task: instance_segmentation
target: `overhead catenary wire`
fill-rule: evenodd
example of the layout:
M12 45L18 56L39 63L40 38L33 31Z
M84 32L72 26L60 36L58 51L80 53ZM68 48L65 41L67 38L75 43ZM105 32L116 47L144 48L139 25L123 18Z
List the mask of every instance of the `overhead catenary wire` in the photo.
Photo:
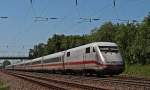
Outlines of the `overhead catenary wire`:
M32 5L33 0L30 0L30 4Z
M26 11L24 18L23 19L24 24L23 25L26 26L27 24L27 22L26 22L28 15L29 17L29 14L30 10L33 14L33 16L37 15L34 13L33 4L33 0L30 0L30 5L28 6L31 6L27 9L27 13ZM21 36L22 38L22 34L23 36L24 32L27 32L27 30L31 29L32 24L33 25L33 21L26 29L22 29L22 27L20 32L19 30L15 36ZM21 44L22 40L19 38L20 39L16 38L15 40L19 43L20 42ZM22 48L19 49L24 49L29 47L24 47L27 45L22 44L21 48L22 46ZM10 48L8 47L12 47L12 45L8 45L7 47ZM11 38L14 39L16 37ZM22 25L18 25L21 26L22 26ZM27 48L26 51L27 53ZM12 41L14 41L13 39Z
M104 5L102 8L98 9L97 13L92 13L95 14L88 17L81 17L84 18L83 20L78 22L79 23L87 22L100 21L104 21L104 18L103 20L101 16L103 13L102 12L109 8L110 8L112 3L111 3ZM99 13L100 13L100 14L99 15ZM90 17L90 18L89 19L89 17ZM94 20L94 18L95 18L95 19ZM81 20L81 19L80 18L80 20ZM85 19L86 19L86 20L85 21ZM90 21L90 19L91 19L91 20ZM93 20L92 21L92 19L93 19Z
M119 15L116 8L116 0L113 0L113 10L115 11L113 11L116 17L115 19L108 19L108 21L110 20L111 22L112 20L115 21L126 22L124 23L128 22L127 23L131 22L135 23L140 22L142 21L134 19L132 20L124 19L120 19ZM100 17L95 18L97 19L87 18L79 18L82 19L82 22L86 22L99 21L106 21L107 19L103 19L103 18L99 16ZM106 6L102 8L99 12L100 12L105 9L108 8L109 5L106 5ZM79 23L81 23L80 21Z
M12 45L3 45L3 46L2 45L0 46L0 53L1 55L0 56L13 56L15 54L15 55L27 55L28 52L28 50L25 50L25 45L22 46L16 46L16 45L12 46ZM21 50L17 50L15 49L17 47L17 48L20 48ZM24 50L23 49L24 49ZM25 50L25 51L24 50Z
M32 13L33 17L36 17L36 14L33 4L34 3L33 0L30 0L30 5L29 9L31 10L33 14ZM21 34L19 32L19 36L20 35L25 32L29 31L33 26L33 23L35 22L31 22L31 24L24 30L23 30ZM25 48L26 45L23 45L22 48L22 49L26 49ZM27 14L30 12L26 12L28 13L24 16L27 17ZM26 19L25 18L25 20L26 20ZM17 39L17 41L18 41L18 40ZM28 50L27 49L27 51L28 51Z
M87 22L98 21L103 20L100 18L90 18L92 17L88 18L84 17L85 18L79 18L79 19L83 20L77 23ZM115 9L116 5L116 0L113 0L113 6ZM107 5L103 7L102 6L101 11L105 9L106 7L107 9L109 5ZM99 10L99 12L100 12L100 11Z
M34 17L36 16L36 12L33 5L33 0L30 0L30 4Z
M116 19L120 20L120 19L116 6L116 0L113 0L113 6L114 14L116 17Z
M35 22L39 21L43 21L56 20L60 19L62 18L54 17L33 17L36 19L34 20Z
M113 0L113 5L115 8L116 4L116 0Z
M76 0L76 7L78 4L78 0Z
M47 0L47 5L44 5L43 10L40 12L42 13L36 16L44 17L45 17L45 16L47 12L46 11L48 8L50 1L51 0Z
M98 18L93 18L89 17L91 18L78 18L83 21L81 22L87 22L98 21L102 19ZM82 21L78 22L78 23L82 23L80 22Z
M7 19L9 17L5 16L1 16L0 18L3 19Z
M135 22L139 22L136 20L130 20L120 19L119 15L116 8L118 8L116 6L116 2L118 1L114 0L113 1L112 8L111 5L111 4L105 6L98 12L101 12L110 6L111 8L115 11L113 11L116 17L114 18L116 19L111 18L113 19L105 19L101 17L100 18L100 14L95 21L115 21L128 22L133 22L131 21Z
M116 20L121 21L122 21L119 17L119 15L116 9L116 4L117 0L113 0L113 5L114 11L116 18ZM39 20L33 20L36 21L47 21L51 19L55 20L54 19L56 20L57 19L59 18L49 18L43 17L43 20L42 18ZM85 22L89 22L96 21L100 20L100 18L96 19L97 20L89 18L88 20L85 20ZM33 0L30 0L31 5L33 6ZM78 4L78 0L75 0L76 4L77 7ZM80 16L80 15L77 9L78 16ZM124 21L125 21L125 20L124 19ZM127 20L126 19L126 21L127 21Z
M118 13L116 8L118 8L116 6L117 0L113 0L113 7L116 18L117 19L111 19L114 20L119 21L127 23L131 22L132 23L139 23L143 21L141 20L136 19L140 17L138 17L135 19L121 19ZM141 3L146 0L131 0L131 1L126 3L125 5L130 3L134 4ZM121 4L120 6L122 6Z
M36 15L36 16L32 18L34 18L34 22L43 21L57 20L60 20L65 18L53 16L54 17L48 17L44 15L44 13L47 8L48 5L49 7L49 3L47 6L46 4L43 10L40 15ZM33 1L32 3L30 2L33 8ZM48 0L47 4L49 1L50 0Z
M121 21L130 21L137 22L137 20L123 20L119 18L119 15L116 9L116 0L113 0L113 7L116 18L116 20ZM90 18L82 18L82 22L86 21L85 22L99 21L101 19L99 18L94 18L96 19ZM59 19L54 17L55 18L51 18L41 17L40 20L34 20L37 21L49 21L50 19L54 20ZM79 12L77 10L78 16L80 16ZM76 6L78 2L78 1L79 0L76 0ZM102 10L103 10L103 9L102 8ZM81 18L80 17L80 19L81 19ZM113 19L112 18L112 20L113 20Z
M34 10L33 4L33 0L28 0L30 1L29 5L30 3L29 7L30 6L27 10L27 12L25 14L24 19L23 17L24 26L26 26L27 22L26 22L28 14L29 14L29 13L31 9L31 13L32 11L34 18L36 15L36 14ZM31 27L32 24L33 26L33 22L32 21L31 25L30 24L28 28L24 30L22 30L22 31L17 33L18 35L22 35L25 31L26 33L29 28L30 27ZM19 42L20 38L19 40L15 40ZM21 24L20 26L22 26Z

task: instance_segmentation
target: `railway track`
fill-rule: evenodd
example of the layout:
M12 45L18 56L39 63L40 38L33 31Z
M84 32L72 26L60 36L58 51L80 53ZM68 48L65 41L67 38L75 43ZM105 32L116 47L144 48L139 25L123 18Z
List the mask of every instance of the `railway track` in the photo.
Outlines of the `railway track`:
M141 77L128 75L126 74L122 74L118 76L114 76L116 77L114 78L125 79L138 80L146 81L150 81L150 78L146 77L142 77L141 75Z
M150 90L150 80L148 79L143 79L127 77L120 76L110 77L99 77L87 76L89 77L83 76L65 75L56 74L40 73L23 72L7 72L7 73L21 77L25 78L24 79L28 78L32 81L33 78L37 80L34 80L34 82L36 82L42 85L46 86L50 88L62 90L69 90L73 89L73 90L77 89L78 90L82 89L91 90L124 90ZM32 78L31 80L30 78Z
M44 76L48 77L46 76L53 78L57 78L67 81L71 80L73 82L82 83L91 84L91 85L95 84L95 86L102 86L104 87L109 86L113 88L111 89L118 89L118 87L120 88L121 86L121 89L119 90L122 90L122 88L126 88L124 90L128 89L131 90L129 89L140 90L150 90L150 81L149 79L139 78L141 79L137 78L133 77L134 78L128 77L119 76L111 77L105 77L101 78L97 77L88 77L82 76L66 75L50 74L46 75L41 75L43 76ZM40 75L42 74L38 74Z
M136 89L141 88L143 90L150 90L150 82L146 81L130 80L128 79L124 79L110 78L105 78L100 80L104 81L102 82L107 82L112 83L117 85L118 84L121 86L125 86L133 88L132 87L138 88ZM96 78L95 80L97 80Z
M117 86L113 88L117 89L119 87L127 88L126 87L129 89L133 89L132 88L136 90L140 89L141 90L150 90L150 80L145 79L143 78L144 79L133 78L129 77L131 78L126 77L122 77L116 76L118 77L108 77L102 78L92 77L88 77L82 78L83 81L88 82L89 81L95 83L100 83L100 82L104 83L108 85L109 84L113 86L115 85Z
M19 72L9 71L4 72L7 73L7 74L15 76L29 81L42 85L51 89L58 90L110 90L113 88L109 88L98 86L93 86L89 84L85 84L77 82L62 80L63 79L59 80L55 78L51 78L44 76L39 75L39 74L26 73L22 72L24 73Z

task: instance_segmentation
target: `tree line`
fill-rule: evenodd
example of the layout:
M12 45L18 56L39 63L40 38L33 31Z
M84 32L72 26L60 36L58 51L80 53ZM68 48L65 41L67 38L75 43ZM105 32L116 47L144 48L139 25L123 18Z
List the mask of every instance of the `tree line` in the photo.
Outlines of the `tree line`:
M118 23L106 22L101 26L92 30L90 34L82 35L73 35L55 34L51 37L48 40L46 44L44 43L39 43L39 44L34 46L29 52L29 57L34 58L40 57L46 55L61 51L62 51L75 47L83 45L88 43L95 42L113 42L117 43L120 49L122 56L126 63L131 64L150 64L150 12L144 19L142 22L136 22Z

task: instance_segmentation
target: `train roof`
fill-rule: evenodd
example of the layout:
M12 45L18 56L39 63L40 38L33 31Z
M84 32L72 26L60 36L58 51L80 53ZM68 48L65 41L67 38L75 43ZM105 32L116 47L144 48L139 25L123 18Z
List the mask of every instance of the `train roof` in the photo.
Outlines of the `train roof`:
M63 55L63 51L61 52L60 52L48 55L43 57L44 59L45 60L49 58L59 57Z
M98 42L94 43L97 44L99 46L117 46L117 44L112 42Z
M80 46L66 50L67 51L78 49L89 47L96 46L117 46L117 44L112 42L94 42L92 43Z
M29 62L35 62L43 59L44 60L49 59L47 58L52 58L62 56L64 54L62 52L58 52L56 53L44 56L37 58L34 59Z
M42 59L42 57L38 57L38 58L33 59L28 62L29 63L38 61Z

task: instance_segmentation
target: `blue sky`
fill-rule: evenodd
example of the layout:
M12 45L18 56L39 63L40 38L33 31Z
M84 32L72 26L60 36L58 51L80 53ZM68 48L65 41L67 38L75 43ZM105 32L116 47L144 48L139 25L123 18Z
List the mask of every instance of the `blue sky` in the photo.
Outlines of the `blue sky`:
M0 0L0 17L2 16L6 16L9 18L5 19L0 19L0 54L1 56L6 55L17 55L28 54L28 49L34 47L32 46L41 42L46 43L49 37L56 33L58 34L73 35L79 34L80 35L85 34L89 34L91 30L92 29L101 25L105 22L110 20L113 22L121 22L113 19L138 20L142 20L144 16L146 16L150 10L150 0L116 0L116 5L114 9L113 4L113 0L78 0L78 4L76 7L75 2L75 0L33 0L33 2L31 6L30 0ZM35 17L49 17L47 18L55 17L60 18L56 20L40 21L35 22ZM89 22L84 22L78 18L98 18L102 20Z

